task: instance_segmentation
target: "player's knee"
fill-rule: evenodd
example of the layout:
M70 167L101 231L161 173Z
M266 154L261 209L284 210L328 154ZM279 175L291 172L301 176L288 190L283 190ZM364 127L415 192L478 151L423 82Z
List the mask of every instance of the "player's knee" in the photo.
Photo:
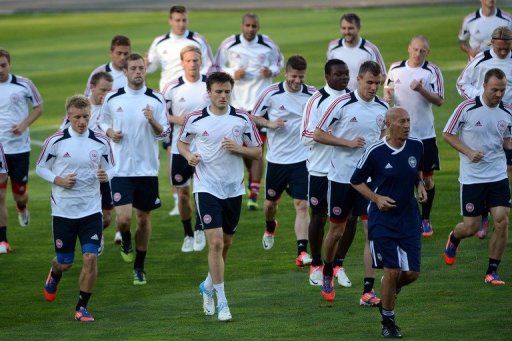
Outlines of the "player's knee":
M267 211L275 211L277 208L277 201L267 200L265 200L264 205L264 209Z
M131 216L127 215L117 215L116 217L116 221L118 228L122 231L130 228L131 220Z
M297 213L307 214L308 212L308 205L306 200L296 200L298 199L294 200L294 206Z
M222 238L214 237L213 238L209 238L209 250L212 252L217 253L221 253L224 247L224 242Z
M345 225L344 223L332 222L331 220L330 226L329 233L334 239L339 240L343 235L345 229Z
M57 253L57 257L56 258L53 262L56 267L61 271L65 271L69 270L72 266L74 261L74 252L69 252L71 253Z
M501 215L494 217L494 223L495 231L498 232L502 232L509 228L508 227L509 220L508 215Z
M14 182L12 182L12 187L11 187L14 199L16 202L25 201L26 201L27 197L27 184L22 184Z

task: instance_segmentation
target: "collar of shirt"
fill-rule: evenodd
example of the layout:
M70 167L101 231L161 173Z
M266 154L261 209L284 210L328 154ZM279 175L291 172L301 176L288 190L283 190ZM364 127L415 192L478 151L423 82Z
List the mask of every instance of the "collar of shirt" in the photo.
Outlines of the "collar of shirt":
M375 96L373 97L371 101L366 101L360 97L360 96L357 89L355 91L354 89L354 94L357 100L360 102L368 105L374 102L375 102Z
M512 53L510 50L509 52L505 58L503 58L503 59L498 56L494 51L491 45L491 49L490 47L489 51L491 55L493 59L494 58L498 60L507 60L511 59L511 53Z
M125 89L126 93L132 95L137 95L144 94L146 92L147 88L148 87L144 86L140 89L136 90L131 88L127 85L124 89Z
M351 49L355 49L359 48L360 44L361 46L362 40L363 38L360 36L355 46L348 46L345 41L345 39L344 37L342 41L343 47Z
M187 37L189 33L189 30L186 30L183 35L180 35L174 34L171 30L169 34L172 39L181 39Z
M346 94L346 89L340 90L336 90L332 88L327 84L325 84L324 88L327 93L332 96L342 96L340 95Z
M83 133L81 134L77 132L70 126L68 129L70 136L75 137L84 138L82 137L87 137L89 135L89 131L88 129Z
M213 113L210 109L210 106L207 106L207 110L208 114L214 117L218 117L227 115L227 113L228 115L231 109L232 108L228 105L226 112L225 112L221 114L217 114Z

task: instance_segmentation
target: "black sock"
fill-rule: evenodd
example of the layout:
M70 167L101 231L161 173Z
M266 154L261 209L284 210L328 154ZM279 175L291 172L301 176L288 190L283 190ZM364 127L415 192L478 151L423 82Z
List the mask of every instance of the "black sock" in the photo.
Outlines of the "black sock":
M500 260L489 258L489 263L488 268L486 274L490 274L494 272L497 272L497 269L500 263Z
M193 237L194 235L192 228L191 221L191 219L186 219L188 220L182 220L183 229L184 229L185 236Z
M331 262L325 262L324 264L323 271L323 275L325 276L332 277L333 275L333 263Z
M296 254L300 255L302 251L303 252L307 252L308 239L304 239L302 240L297 240L297 245L298 253Z
M323 263L321 257L322 256L312 256L312 261L311 265L314 266L321 266Z
M274 219L270 221L266 221L266 231L270 233L275 233L276 223L275 219Z
M395 319L395 315L394 310L387 310L383 308L381 308L379 309L384 323L387 322L393 322L394 324Z
M141 251L137 249L136 251L136 255L134 263L134 269L137 270L144 270L144 263L147 251Z
M125 231L127 232L121 232L122 240L122 245L123 249L125 252L129 251L130 248L131 250L131 232L129 231Z
M427 196L427 200L426 202L422 204L422 219L430 219L430 215L432 207L435 194L435 186L430 189L426 190Z
M3 241L7 242L7 227L5 226L0 226L0 242Z
M76 306L76 311L77 311L82 307L86 308L89 300L92 294L93 293L88 293L81 291L80 292L78 302Z
M57 282L59 282L62 276L62 273L60 274L55 273L53 269L51 271L51 277Z
M26 204L20 204L16 203L17 209L20 211L24 211L26 208Z
M452 243L457 247L459 245L460 241L460 239L457 239L454 235L453 230L452 233L450 235L450 239L451 243Z
M343 266L344 258L340 257L336 257L334 261L334 266L344 267Z
M364 279L364 287L363 294L371 292L373 290L374 280L375 280L374 278L366 277Z

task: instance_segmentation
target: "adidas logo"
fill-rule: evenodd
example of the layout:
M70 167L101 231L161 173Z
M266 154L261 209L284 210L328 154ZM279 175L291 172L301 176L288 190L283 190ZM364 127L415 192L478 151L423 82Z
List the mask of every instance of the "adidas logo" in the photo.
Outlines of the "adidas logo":
M280 110L284 111L285 110L287 109L283 106L285 105L281 105L279 109Z
M202 134L202 136L209 136L208 132L206 131L205 130Z
M99 240L99 238L97 234L95 234L89 239L94 240Z
M385 166L385 169L389 169L393 168L391 164L390 163L386 163L388 164Z
M475 126L480 127L482 126L481 122L479 121L477 121L475 125Z
M118 107L116 111L117 112L123 112L123 111L122 107Z
M353 117L350 121L351 123L358 122L358 121L356 117Z
M69 153L67 152L62 156L65 158L70 158L71 157Z
M181 97L183 98L180 98L179 102L185 102L186 101L185 98Z

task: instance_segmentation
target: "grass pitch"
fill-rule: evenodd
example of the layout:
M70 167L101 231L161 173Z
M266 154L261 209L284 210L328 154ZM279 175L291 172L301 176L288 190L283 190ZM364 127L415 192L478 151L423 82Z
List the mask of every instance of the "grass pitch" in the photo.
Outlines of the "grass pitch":
M78 253L75 267L63 276L57 300L52 303L45 302L41 293L53 253L48 199L50 187L31 172L30 195L31 225L27 228L18 227L14 206L9 196L9 240L15 251L0 257L1 281L0 339L96 338L143 339L317 339L338 338L358 340L380 338L380 318L377 310L359 308L358 301L362 288L362 230L358 233L345 265L354 287L347 289L337 288L337 300L331 304L322 301L318 288L308 285L307 269L297 269L294 264L296 248L293 231L294 209L288 197L282 200L279 210L280 227L274 248L266 253L261 246L264 221L262 211L249 212L244 209L226 269L226 291L234 319L232 323L223 324L203 315L197 286L207 272L206 253L181 254L180 249L183 236L179 219L166 215L173 205L166 176L166 158L162 153L161 192L163 207L152 214L154 231L146 264L148 284L139 288L132 285L131 265L122 262L117 248L110 244L115 229L106 230L106 250L99 260L99 279L89 306L97 321L89 326L73 321L73 310L78 294L77 280L81 263ZM482 339L490 336L494 339L511 339L511 285L495 288L484 285L483 278L487 264L487 242L474 238L463 241L456 265L449 268L444 265L441 254L448 232L459 219L457 173L458 155L440 139L439 144L443 170L436 174L437 192L432 217L436 234L423 242L422 274L416 283L404 289L397 302L397 321L407 339ZM33 140L40 142L55 130L62 117L65 97L83 92L87 77L93 68L108 61L109 41L114 34L124 34L132 39L134 51L145 53L154 37L168 30L166 12L98 12L0 16L0 44L12 53L12 72L31 78L40 90L45 102L44 114L31 128ZM460 99L455 90L455 80L467 61L457 45L457 34L462 18L475 7L422 7L356 10L362 18L362 35L380 47L387 66L392 62L406 58L406 46L413 35L424 34L431 40L431 53L428 59L440 67L444 77L446 98L444 106L435 110L438 135ZM301 54L309 61L307 83L323 86L323 67L327 42L339 36L338 21L343 10L287 10L283 11L260 11L262 33L267 34L280 46L284 55ZM242 12L190 12L190 28L206 36L214 51L225 37L238 31ZM512 279L512 256L507 252L500 267L501 276L510 283ZM157 87L159 74L152 74L148 81L150 87ZM32 169L40 148L35 144L31 157Z

